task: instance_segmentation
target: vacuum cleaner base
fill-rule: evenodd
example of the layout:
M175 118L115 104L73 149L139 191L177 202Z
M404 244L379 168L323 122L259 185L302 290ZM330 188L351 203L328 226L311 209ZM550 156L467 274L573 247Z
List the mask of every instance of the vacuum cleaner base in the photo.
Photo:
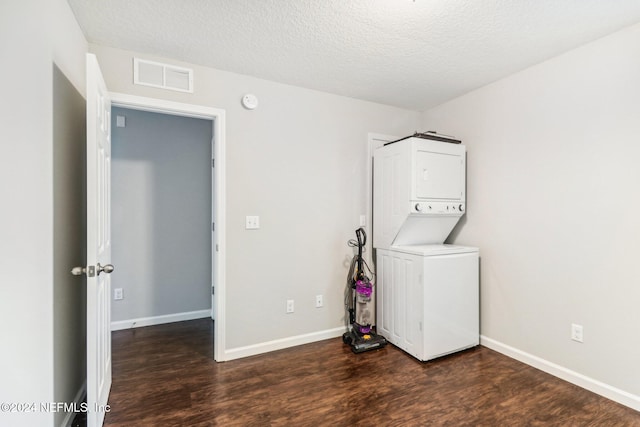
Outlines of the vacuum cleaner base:
M353 331L350 331L343 334L343 342L351 347L351 349L355 354L382 348L387 344L386 338L371 332L370 333L361 335Z

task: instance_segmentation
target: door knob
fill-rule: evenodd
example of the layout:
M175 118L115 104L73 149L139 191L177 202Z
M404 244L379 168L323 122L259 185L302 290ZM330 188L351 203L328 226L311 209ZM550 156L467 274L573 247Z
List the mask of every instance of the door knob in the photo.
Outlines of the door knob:
M98 275L103 272L109 274L114 271L114 266L110 264L107 264L103 266L99 263L95 266L90 266L86 267L80 266L74 267L71 271L71 275L79 276L85 274L89 277L93 277L97 274Z
M114 266L110 264L107 264L103 266L99 263L97 265L97 273L98 275L103 272L107 273L108 274L112 273L114 270Z
M72 267L71 274L75 276L79 276L85 274L87 269L85 268L87 267L78 266L73 268Z

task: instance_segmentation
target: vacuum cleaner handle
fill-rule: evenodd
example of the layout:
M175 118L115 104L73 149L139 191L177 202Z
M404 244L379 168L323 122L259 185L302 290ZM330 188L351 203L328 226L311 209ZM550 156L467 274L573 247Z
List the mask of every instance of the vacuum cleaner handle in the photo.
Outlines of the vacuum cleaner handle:
M365 230L361 227L356 230L356 234L358 242L358 245L360 249L364 247L366 244L366 235Z
M356 233L358 244L357 271L357 275L356 275L358 279L362 279L364 277L363 264L363 259L362 252L363 254L363 249L366 243L366 234L363 228L361 227L356 230Z

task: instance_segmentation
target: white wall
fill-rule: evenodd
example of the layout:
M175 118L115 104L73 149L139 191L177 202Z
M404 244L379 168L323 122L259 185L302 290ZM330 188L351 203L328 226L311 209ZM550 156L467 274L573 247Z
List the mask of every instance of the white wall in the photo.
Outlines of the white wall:
M0 83L2 98L0 105L0 171L1 176L0 195L2 206L0 213L0 311L2 350L0 354L0 402L47 402L66 397L54 391L54 329L53 184L53 140L52 119L53 97L53 61L63 70L72 71L75 87L81 87L83 71L75 66L86 51L87 45L65 1L26 0L0 3L0 57L3 63L14 65L3 68ZM0 424L16 426L54 425L54 413L0 413ZM65 39L65 54L58 58L59 42Z
M111 302L113 322L211 309L211 159L212 121L113 107L112 115L112 260L118 271L111 278L111 289L123 288L124 299ZM117 116L125 117L125 127L116 127Z
M453 236L456 243L478 245L481 249L481 331L484 336L632 394L640 401L640 344L640 271L637 266L640 253L640 190L640 143L640 25L635 25L468 94L424 113L422 128L460 136L468 148L468 209L465 221ZM570 341L570 323L584 325L584 344Z
M44 20L45 12L37 12L44 2L32 1L4 3L0 7L0 40L3 63L21 64L21 67L5 67L0 82L3 101L0 105L2 121L0 128L0 170L2 174L0 224L0 309L3 325L13 325L12 329L4 326L0 334L3 350L0 354L0 402L46 401L53 398L52 287L52 231L51 160L51 85L52 67L46 39L47 32ZM0 425L51 425L53 414L19 414L0 412Z
M87 284L85 276L75 277L70 274L70 267L86 264L86 103L84 98L58 68L54 66L53 79L53 232L53 289L54 401L71 402L82 388L86 379L86 288ZM65 415L63 412L57 412L55 425L60 425Z
M54 356L63 354L54 347L54 335L61 337L61 343L77 333L77 326L54 334L54 319L57 327L67 319L54 311L54 270L58 272L65 257L54 259L54 228L60 231L65 224L54 225L53 128L53 97L54 63L70 74L75 87L83 86L83 68L76 67L88 48L66 2L62 0L50 1L29 0L22 2L3 2L0 6L0 56L4 64L14 64L3 69L0 81L1 102L0 151L0 199L2 203L0 214L0 304L2 351L0 355L0 401L9 403L32 402L71 401L79 388L77 370ZM0 424L16 426L53 425L61 420L65 414L38 412L28 414L0 412ZM69 377L58 383L53 368L61 368L57 375ZM64 50L65 54L58 56L56 52ZM67 284L58 282L62 290ZM64 39L64 49L59 45Z
M49 81L52 86L52 103L48 104L53 123L50 128L53 160L49 159L52 177L47 180L49 192L53 180L53 296L53 322L48 322L53 331L53 402L71 402L81 397L86 378L86 278L70 276L69 269L77 265L83 265L86 259L86 184L86 150L85 79L85 55L88 50L88 45L66 0L56 0L48 3L48 11L44 18L49 26L48 41L50 45ZM74 413L55 412L53 416L53 424L57 426L74 418ZM55 64L55 72L51 63Z
M419 122L419 113L276 83L202 67L195 66L195 93L188 94L132 85L132 52L92 45L91 49L97 56L108 87L112 91L226 109L227 175L227 281L226 322L227 348L231 349L278 339L337 328L344 324L343 292L347 273L347 261L353 254L345 242L353 237L361 213L365 212L367 132L404 135L414 131ZM247 92L257 94L260 104L256 111L242 109L240 98ZM260 215L261 230L245 230L245 215ZM295 314L285 314L286 299L296 300ZM325 308L315 309L315 294L324 294ZM174 62L142 55L146 59Z

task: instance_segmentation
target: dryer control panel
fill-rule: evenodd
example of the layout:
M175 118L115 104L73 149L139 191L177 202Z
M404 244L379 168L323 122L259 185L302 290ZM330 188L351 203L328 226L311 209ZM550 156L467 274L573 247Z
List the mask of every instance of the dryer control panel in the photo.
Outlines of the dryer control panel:
M464 212L465 208L465 203L430 202L412 201L410 211L415 214L432 214L436 215L449 214L460 214Z

